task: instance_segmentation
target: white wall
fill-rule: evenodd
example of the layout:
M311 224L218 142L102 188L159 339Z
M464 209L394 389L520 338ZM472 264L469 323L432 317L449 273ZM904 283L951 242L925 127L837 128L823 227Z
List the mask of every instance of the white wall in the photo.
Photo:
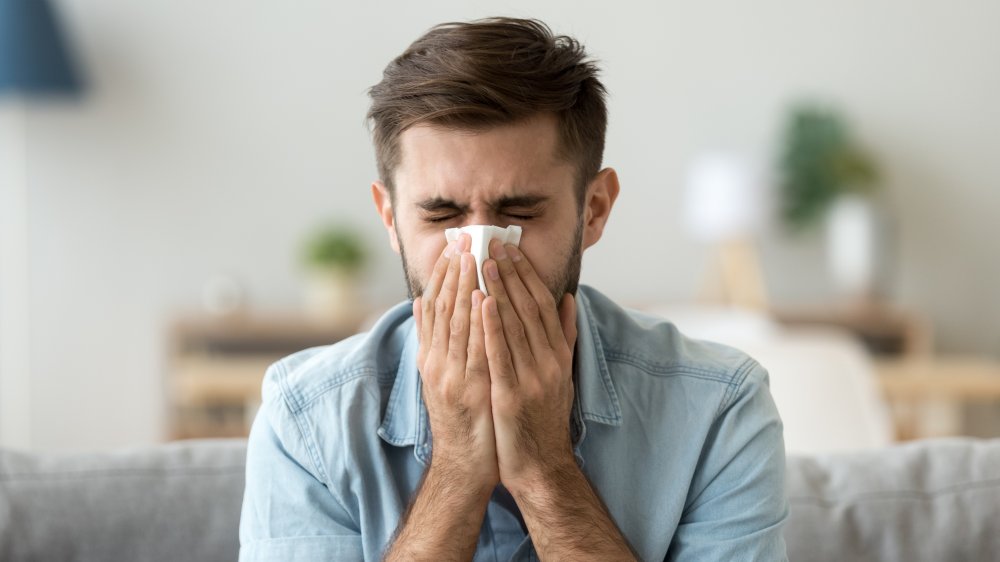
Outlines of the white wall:
M585 257L584 281L626 301L683 299L695 294L705 266L703 248L686 240L676 221L685 166L699 151L722 146L764 154L772 148L786 103L804 94L821 94L848 109L860 135L882 160L898 227L898 267L893 297L932 314L942 350L1000 353L1000 260L997 256L994 216L1000 209L1000 33L1000 4L994 2L798 1L625 3L432 1L388 3L185 1L65 0L57 3L85 67L91 90L82 102L31 108L27 131L30 218L32 445L41 449L94 448L160 439L165 322L172 311L197 305L202 283L223 271L240 278L260 307L294 306L298 289L293 251L306 229L324 216L348 217L371 234L378 256L371 297L383 304L406 297L397 258L385 243L369 199L374 162L363 117L367 107L366 88L377 82L386 63L433 23L499 14L541 17L558 32L576 35L604 64L611 118L605 162L617 168L624 188L605 239ZM775 232L763 244L770 290L784 302L812 302L829 296L816 236L792 242Z

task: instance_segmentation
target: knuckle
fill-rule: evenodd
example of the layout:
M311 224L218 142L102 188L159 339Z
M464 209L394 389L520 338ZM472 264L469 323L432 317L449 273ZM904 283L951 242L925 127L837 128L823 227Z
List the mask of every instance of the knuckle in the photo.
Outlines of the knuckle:
M493 345L488 339L485 351L490 362L500 365L504 364L503 362L505 351L500 345Z
M436 315L446 316L450 311L450 306L447 300L441 298L435 299L434 307L434 311Z
M509 327L509 333L511 337L517 340L522 340L525 336L525 332L523 324L519 320L511 323Z
M521 390L520 391L525 400L532 401L538 401L544 398L545 393L541 384L537 381L533 381L529 380L526 384L521 385Z
M456 336L463 335L469 331L468 324L468 319L463 316L465 315L455 315L451 318L449 326L452 336Z
M449 378L440 382L439 389L439 393L450 403L454 403L462 396L463 390L461 382L456 380L453 378Z
M432 359L428 358L424 363L422 368L420 372L426 380L427 383L432 383L436 380L435 375L438 370L435 363Z
M488 370L486 366L482 361L476 359L468 362L466 369L467 376L472 377L483 375L488 375Z
M538 303L544 313L549 315L556 314L557 311L554 299L550 292L547 289L543 294L541 298Z
M538 305L534 299L529 296L528 300L526 299L523 307L526 314L533 318L539 315L540 310Z
M465 359L461 356L460 347L457 345L450 345L447 352L448 360L453 363Z
M515 269L513 263L509 260L499 260L498 265L500 270L503 275L509 276L515 273Z

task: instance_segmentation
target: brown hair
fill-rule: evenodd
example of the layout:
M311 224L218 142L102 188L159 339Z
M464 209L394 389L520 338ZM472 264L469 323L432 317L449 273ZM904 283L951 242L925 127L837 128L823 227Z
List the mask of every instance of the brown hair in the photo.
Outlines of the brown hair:
M607 121L606 90L597 77L598 67L587 56L582 45L567 35L554 36L546 24L538 20L498 17L466 22L453 22L437 24L385 67L382 81L368 90L373 101L366 118L374 122L373 139L380 178L394 197L393 175L400 161L399 134L420 122L461 130L480 130L493 126L514 123L543 112L553 112L558 120L559 147L557 156L576 165L576 189L578 205L582 205L586 187L601 168Z

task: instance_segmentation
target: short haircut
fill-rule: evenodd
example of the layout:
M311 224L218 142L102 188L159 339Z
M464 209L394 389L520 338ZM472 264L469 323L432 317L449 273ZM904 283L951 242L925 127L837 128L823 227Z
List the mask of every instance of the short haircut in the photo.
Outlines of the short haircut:
M555 114L558 124L557 157L575 166L575 186L578 206L582 206L586 187L601 168L607 124L606 90L598 78L599 69L578 41L565 35L554 36L546 24L538 20L495 17L466 22L453 22L437 24L385 67L382 80L368 91L372 101L367 117L374 125L372 131L379 176L394 198L394 174L401 160L399 135L416 124L427 124L450 129L475 131L518 122L545 112Z

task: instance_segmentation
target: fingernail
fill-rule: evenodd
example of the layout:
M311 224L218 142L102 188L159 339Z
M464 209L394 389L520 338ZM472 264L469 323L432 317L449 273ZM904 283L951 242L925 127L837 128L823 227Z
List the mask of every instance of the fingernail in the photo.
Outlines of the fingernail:
M499 274L498 270L497 265L494 261L487 262L486 268L488 276L493 280L497 280L499 278Z
M498 242L495 246L496 250L494 257L496 259L505 259L508 257L505 249L503 244Z
M522 258L521 254L519 250L516 246L511 245L509 249L510 255L513 262L519 262Z
M454 242L449 242L444 252L444 257L451 257L451 256L454 252L457 245L457 241L452 241Z
M472 301L473 307L478 307L482 304L483 298L483 294L478 291L474 291L472 297Z

